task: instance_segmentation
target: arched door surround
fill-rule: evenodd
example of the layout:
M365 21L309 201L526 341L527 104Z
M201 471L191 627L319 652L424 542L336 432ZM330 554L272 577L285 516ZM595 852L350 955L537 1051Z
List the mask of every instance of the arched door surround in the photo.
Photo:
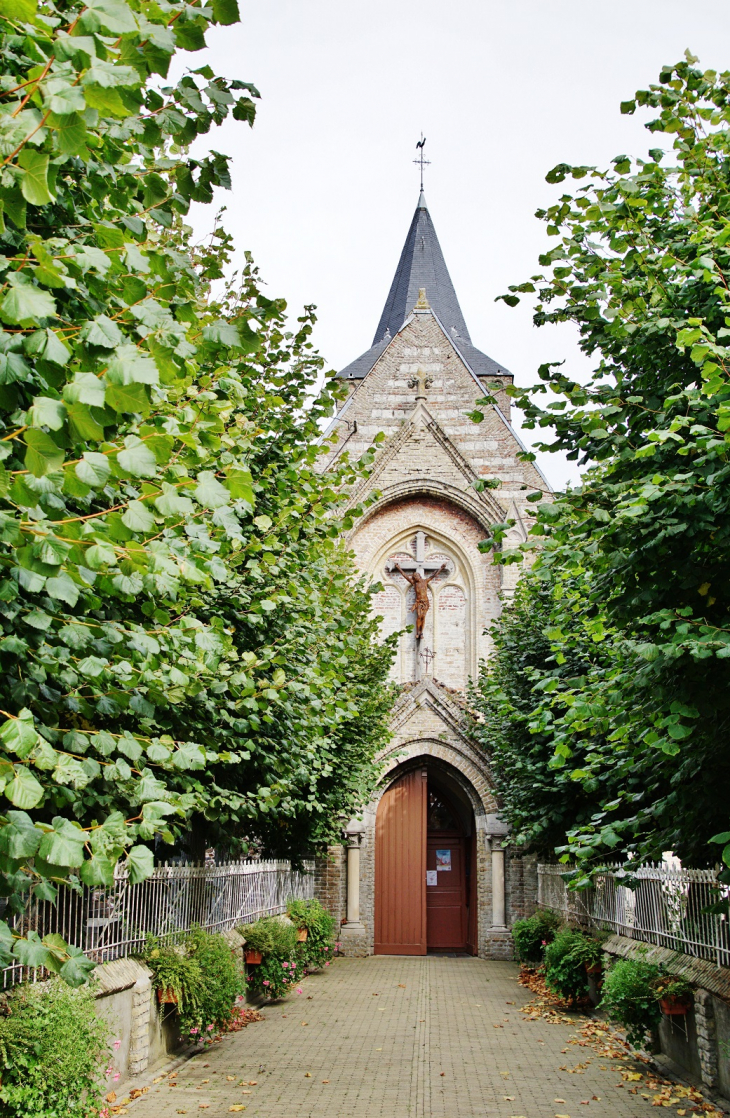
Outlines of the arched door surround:
M476 953L477 930L476 829L471 804L457 784L437 768L421 765L403 773L390 783L380 800L376 817L375 852L375 954L425 955L427 951Z

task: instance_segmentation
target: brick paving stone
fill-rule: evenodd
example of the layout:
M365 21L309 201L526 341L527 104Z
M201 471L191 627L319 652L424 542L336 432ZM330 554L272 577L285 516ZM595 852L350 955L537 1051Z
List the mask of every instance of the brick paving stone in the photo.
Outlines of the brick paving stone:
M518 984L516 963L436 956L423 958L389 956L338 960L322 974L310 976L302 985L303 994L264 1008L264 1020L227 1037L181 1067L173 1079L158 1084L128 1108L133 1118L175 1118L182 1114L221 1118L243 1104L245 1118L548 1118L646 1118L657 1111L640 1094L632 1095L616 1069L631 1060L599 1057L593 1049L567 1046L578 1026L526 1020L520 1009L532 995ZM573 1073L558 1070L562 1064L575 1068L578 1063L586 1065Z

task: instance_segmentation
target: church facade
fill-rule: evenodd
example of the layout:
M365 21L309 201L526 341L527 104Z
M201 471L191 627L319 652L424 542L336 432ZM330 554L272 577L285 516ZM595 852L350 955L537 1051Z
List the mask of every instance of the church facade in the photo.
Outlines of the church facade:
M466 688L490 653L489 627L514 589L517 568L494 566L492 553L478 549L495 522L514 521L507 547L525 539L530 522L527 494L549 486L533 464L519 460L522 445L510 424L509 396L512 374L472 345L422 191L371 348L340 373L350 391L329 429L328 463L347 451L356 459L381 431L385 437L371 474L351 496L353 505L375 495L365 515L358 519L348 541L362 575L383 587L373 599L383 635L401 632L391 677L401 688L392 716L393 737L384 757L385 771L375 800L347 827L346 842L319 864L318 895L344 919L341 937L345 953L425 954L429 951L466 952L485 957L512 957L510 923L534 907L535 865L510 847L507 827L500 818L486 755L470 738ZM492 398L483 422L476 425L467 415L484 396Z

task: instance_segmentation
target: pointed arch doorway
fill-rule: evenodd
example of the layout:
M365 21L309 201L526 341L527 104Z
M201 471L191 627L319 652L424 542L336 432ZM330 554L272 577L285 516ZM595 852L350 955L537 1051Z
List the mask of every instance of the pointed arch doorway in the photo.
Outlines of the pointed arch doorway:
M375 954L424 955L429 951L476 953L477 899L476 870L476 835L473 812L465 797L443 773L424 766L399 776L385 791L378 806L375 834Z

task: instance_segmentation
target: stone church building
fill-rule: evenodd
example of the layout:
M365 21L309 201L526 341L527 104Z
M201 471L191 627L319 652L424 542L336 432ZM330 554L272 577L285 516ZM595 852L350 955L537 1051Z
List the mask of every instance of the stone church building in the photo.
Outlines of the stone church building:
M355 460L381 431L385 436L371 475L351 497L355 505L375 491L380 495L357 522L348 540L362 574L383 586L373 601L385 636L402 630L391 678L402 687L392 715L393 733L378 794L360 818L350 822L343 847L333 847L318 867L318 895L344 920L341 937L345 954L425 954L429 951L466 952L485 957L512 957L510 923L534 907L535 863L510 848L507 828L499 816L486 755L469 737L465 689L489 654L488 628L513 590L517 567L498 567L478 546L495 522L513 519L512 544L525 538L529 520L528 493L549 487L534 465L519 460L522 444L510 424L509 371L473 346L422 191L371 347L339 373L350 390L327 434L336 437L325 457L331 463L345 451ZM495 400L478 426L467 415L486 394ZM499 487L475 490L476 479L498 479Z

